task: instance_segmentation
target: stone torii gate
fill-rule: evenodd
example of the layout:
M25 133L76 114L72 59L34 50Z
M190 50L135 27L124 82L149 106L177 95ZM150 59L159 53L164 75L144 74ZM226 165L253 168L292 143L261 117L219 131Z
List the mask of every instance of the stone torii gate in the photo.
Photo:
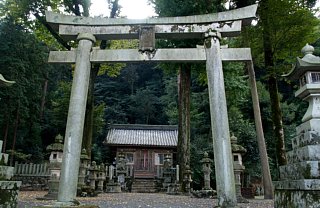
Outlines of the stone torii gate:
M226 48L220 46L220 38L225 37L235 37L241 32L241 26L250 23L256 14L257 4L239 9L212 14L178 17L155 18L138 20L80 17L63 15L50 12L46 12L47 22L53 26L64 40L79 40L78 49L71 51L51 51L49 57L49 63L75 63L75 69L71 93L65 137L64 153L57 205L63 206L72 204L76 196L77 182L86 104L91 63L118 62L139 62L143 61L160 62L206 62L213 140L217 190L219 207L235 207L237 202L234 182L233 161L231 150L229 127L222 65L222 61L252 61L250 48ZM192 38L205 39L205 44L196 48L155 49L155 38L170 39L183 39ZM97 39L102 40L129 39L139 39L139 49L102 50L91 47Z

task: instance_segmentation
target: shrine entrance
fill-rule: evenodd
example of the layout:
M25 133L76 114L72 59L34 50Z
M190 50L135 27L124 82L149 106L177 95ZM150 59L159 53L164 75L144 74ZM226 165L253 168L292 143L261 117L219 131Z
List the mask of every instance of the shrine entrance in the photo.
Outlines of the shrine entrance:
M85 112L91 63L118 62L138 62L142 61L159 62L205 62L207 71L211 121L213 140L218 202L218 207L236 207L236 197L233 167L233 160L231 151L230 137L222 65L222 61L252 61L250 48L229 48L220 46L220 40L224 37L233 37L239 34L241 30L241 26L250 23L255 16L257 5L253 5L244 8L212 14L178 17L155 18L140 20L78 17L79 16L70 16L46 12L46 21L59 31L60 36L65 40L79 40L78 49L70 51L50 51L49 62L54 63L75 63L75 69L73 81L65 136L64 153L57 204L68 205L72 204L76 196L79 165ZM92 47L96 39L101 40L128 39L139 39L139 49L100 50ZM155 44L155 38L168 39L204 39L205 44L196 48L186 48L156 49ZM141 169L146 169L148 159L143 152L140 156Z

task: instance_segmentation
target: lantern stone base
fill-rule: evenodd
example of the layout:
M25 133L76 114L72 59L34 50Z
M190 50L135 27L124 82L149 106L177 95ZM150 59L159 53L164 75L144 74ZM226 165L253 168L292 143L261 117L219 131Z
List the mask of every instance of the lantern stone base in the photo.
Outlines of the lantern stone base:
M276 188L275 191L275 198L274 207L277 208L315 208L320 207L320 190L296 190L280 189Z
M59 184L59 180L57 179L52 179L48 181L49 189L48 194L47 194L42 198L40 199L45 200L56 200L58 196Z
M205 190L201 190L191 191L192 196L198 198L214 198L212 197L216 196L216 191L212 189L209 189Z

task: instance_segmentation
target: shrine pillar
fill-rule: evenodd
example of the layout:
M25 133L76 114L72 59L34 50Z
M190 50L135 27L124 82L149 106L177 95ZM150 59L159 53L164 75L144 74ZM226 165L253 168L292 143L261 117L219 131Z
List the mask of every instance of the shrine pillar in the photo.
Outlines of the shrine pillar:
M71 92L65 136L64 148L63 152L64 154L62 165L59 187L58 198L58 204L72 204L76 196L77 188L78 176L80 161L81 148L85 115L89 80L90 74L90 54L95 38L92 34L84 33L80 33L77 38L79 41L78 47L76 51L76 60Z
M230 139L229 127L227 109L222 63L220 44L220 40L221 36L219 32L209 32L205 34L206 39L205 42L206 66L208 81L208 86L211 120L211 124L213 139L214 157L217 189L218 207L235 207L237 203L234 178L233 163Z

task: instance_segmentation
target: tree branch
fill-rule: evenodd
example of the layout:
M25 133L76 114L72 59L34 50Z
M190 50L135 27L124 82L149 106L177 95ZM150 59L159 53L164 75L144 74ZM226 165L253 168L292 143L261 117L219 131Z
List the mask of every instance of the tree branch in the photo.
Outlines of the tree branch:
M40 21L40 23L48 29L48 30L59 43L68 50L71 50L71 46L59 36L57 32L44 20L44 18L40 16L38 12L34 12L33 14L36 18L36 19Z

